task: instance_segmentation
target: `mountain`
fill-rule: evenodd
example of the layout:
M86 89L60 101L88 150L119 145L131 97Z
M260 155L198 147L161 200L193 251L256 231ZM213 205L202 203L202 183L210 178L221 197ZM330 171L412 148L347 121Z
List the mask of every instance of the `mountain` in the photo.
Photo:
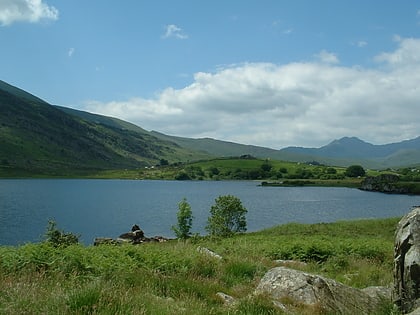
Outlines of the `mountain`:
M138 126L122 120L59 106L54 106L27 92L0 80L0 175L12 170L14 175L27 173L54 175L72 174L76 172L110 169L136 168L157 164L162 158L171 162L183 162L220 157L232 157L244 155L251 155L258 158L266 158L296 162L309 162L316 161L327 165L344 166L359 164L367 168L403 167L420 164L420 137L396 143L381 145L374 145L353 137L344 137L319 148L290 147L278 150L257 146L247 145L207 138L195 139L166 135L156 131L147 131Z
M208 157L208 154L199 154L190 150L182 148L175 143L159 139L139 127L117 119L53 106L27 92L0 81L0 170L20 170L24 173L32 173L61 174L71 171L78 170L135 168L158 163L160 159L166 159L172 162L183 160Z
M375 168L398 167L420 164L420 137L413 139L400 142L381 145L374 145L364 141L356 137L344 137L319 148L288 147L279 151L285 153L294 154L303 157L309 158L320 161L327 161L335 163L334 165L339 165L346 166L350 164L360 164L369 167Z
M175 143L182 147L219 157L236 157L244 155L251 155L260 158L266 158L281 159L285 157L278 150L257 146L240 144L232 142L213 139L211 138L199 138L197 139L173 136L166 135L155 131L151 131L152 135L160 139L170 141Z

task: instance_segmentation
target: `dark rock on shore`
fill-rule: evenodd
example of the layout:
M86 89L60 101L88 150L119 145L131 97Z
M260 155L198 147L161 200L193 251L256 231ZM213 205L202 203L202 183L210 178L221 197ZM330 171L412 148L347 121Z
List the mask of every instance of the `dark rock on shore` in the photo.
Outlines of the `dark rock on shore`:
M94 242L94 246L105 244L119 244L128 243L136 245L136 244L140 244L148 242L165 242L169 240L162 236L146 237L144 233L138 225L134 225L130 232L124 233L122 234L116 239L109 238L105 237L101 237L95 238Z
M399 176L391 174L382 174L378 176L371 176L367 177L362 181L360 189L362 190L389 193L405 194L409 193L408 188L404 187L397 186L396 183L399 182Z

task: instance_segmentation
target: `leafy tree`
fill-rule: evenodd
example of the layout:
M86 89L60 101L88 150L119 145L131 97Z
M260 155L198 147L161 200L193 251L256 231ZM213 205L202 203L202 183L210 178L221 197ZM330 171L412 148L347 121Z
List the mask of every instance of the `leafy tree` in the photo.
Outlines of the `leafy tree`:
M178 223L177 226L172 226L172 230L173 230L177 238L183 239L187 239L191 236L191 232L190 231L192 227L192 222L193 218L192 211L191 207L187 201L185 197L178 205L177 219Z
M179 172L179 173L175 175L175 180L191 180L191 177L184 171L183 171Z
M365 175L365 171L363 167L359 165L350 165L346 170L344 174L349 177L356 177L363 176Z
M161 166L165 166L169 165L169 161L165 159L161 158L163 159L160 159L160 164Z
M288 172L287 168L283 167L280 167L279 172L283 174L287 174Z
M76 235L70 232L67 233L58 229L57 226L56 222L49 220L47 230L45 235L46 241L47 242L51 244L55 247L59 247L61 246L66 247L70 245L77 244L79 243L79 235Z
M216 167L212 167L210 168L209 169L209 176L212 177L214 175L218 175L220 174L220 170Z
M217 236L222 236L224 237L229 236L237 232L245 232L247 228L246 217L247 210L242 204L239 198L231 195L226 195L224 196L220 196L215 200L215 204L211 207L210 212L211 216L208 218L208 222L206 228L210 235Z
M270 163L266 162L265 162L261 165L261 169L265 172L270 172L272 168L272 165Z
M336 169L332 167L328 167L326 170L326 173L329 174L337 174L337 170Z

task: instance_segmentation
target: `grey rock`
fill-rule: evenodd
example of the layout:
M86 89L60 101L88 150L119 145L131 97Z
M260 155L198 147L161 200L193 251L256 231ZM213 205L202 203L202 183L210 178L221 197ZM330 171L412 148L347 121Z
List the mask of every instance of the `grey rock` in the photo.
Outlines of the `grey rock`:
M406 315L420 315L420 307L411 312Z
M396 231L394 253L394 290L393 294L394 302L404 314L410 312L417 308L420 308L420 207L416 207L399 221Z
M390 287L380 286L373 286L369 287L361 289L361 291L369 295L370 297L378 299L385 299L391 301L392 297L392 290L394 290Z
M372 314L379 307L380 299L371 297L370 295L358 289L352 288L330 279L296 270L291 269L284 267L277 267L268 271L261 280L254 293L255 294L263 294L267 295L275 301L290 300L315 308L319 307L328 313L341 314Z
M215 258L219 260L220 260L224 259L218 254L204 247L199 246L197 249L197 251L208 256Z
M235 298L222 292L219 292L215 294L222 300L225 305L230 306L234 304L235 302Z

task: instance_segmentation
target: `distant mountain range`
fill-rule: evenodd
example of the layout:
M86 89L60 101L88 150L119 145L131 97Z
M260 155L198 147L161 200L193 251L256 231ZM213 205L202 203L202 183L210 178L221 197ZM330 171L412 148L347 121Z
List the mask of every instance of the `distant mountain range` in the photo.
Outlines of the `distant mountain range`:
M318 148L289 147L279 151L301 156L310 157L315 160L319 160L344 166L351 164L360 164L366 167L379 168L396 167L400 167L420 164L420 137L413 139L400 142L381 145L374 145L366 142L356 137L345 137L333 141L325 146Z
M330 165L343 166L358 164L371 168L403 167L420 164L420 138L384 145L374 145L353 137L347 137L335 140L323 147L315 148L290 147L278 150L258 146L246 145L207 138L195 139L165 135L156 131L147 131L138 126L122 120L49 104L36 96L0 80L0 170L20 170L24 173L32 172L38 174L63 174L68 170L81 172L90 170L134 168L157 164L162 159L172 162L182 162L219 157L250 155L260 158L266 158L299 162L317 162Z

